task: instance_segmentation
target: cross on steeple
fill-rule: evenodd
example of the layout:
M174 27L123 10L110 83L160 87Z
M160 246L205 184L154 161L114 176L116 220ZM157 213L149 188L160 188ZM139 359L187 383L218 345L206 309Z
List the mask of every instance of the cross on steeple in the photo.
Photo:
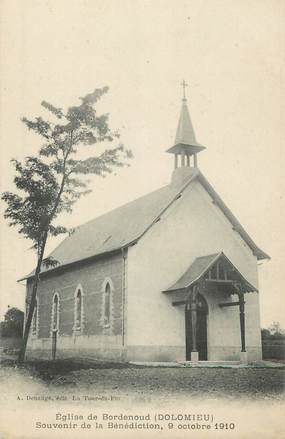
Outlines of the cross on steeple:
M185 90L188 85L185 81L184 79L181 84L181 85L183 89L183 100L186 100L186 97Z

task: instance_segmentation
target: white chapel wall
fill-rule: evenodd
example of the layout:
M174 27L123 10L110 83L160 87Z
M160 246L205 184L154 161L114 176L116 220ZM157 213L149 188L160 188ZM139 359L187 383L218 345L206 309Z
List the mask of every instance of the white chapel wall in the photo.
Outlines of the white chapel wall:
M223 251L249 282L257 287L257 260L247 245L236 232L232 230L232 226L217 206L213 204L211 198L199 182L195 181L183 192L182 197L174 202L161 218L146 234L137 244L129 249L128 268L128 307L127 340L128 346L135 346L147 349L147 346L160 347L172 346L177 348L183 358L185 350L184 306L173 307L170 298L161 292L176 281L186 270L196 257ZM238 307L225 309L217 309L218 297L207 297L210 308L215 306L216 312L209 315L208 327L209 351L216 346L232 348L233 352L240 349L239 314ZM260 355L260 337L259 298L257 293L248 293L246 297L246 343Z

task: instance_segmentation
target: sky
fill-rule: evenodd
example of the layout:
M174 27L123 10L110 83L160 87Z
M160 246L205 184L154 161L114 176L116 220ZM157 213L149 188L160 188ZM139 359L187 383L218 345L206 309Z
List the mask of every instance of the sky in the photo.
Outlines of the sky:
M9 161L13 157L20 159L37 151L40 139L27 131L21 120L22 116L33 117L45 114L39 103L44 99L63 108L78 103L78 98L102 86L110 86L109 92L101 101L99 110L110 113L110 124L121 131L121 141L135 153L130 168L124 168L106 179L94 178L91 183L92 194L78 202L72 214L61 218L65 226L72 227L169 183L174 159L164 151L173 145L181 102L181 82L184 78L189 85L187 92L189 108L197 140L208 148L199 155L199 167L254 240L272 259L259 264L259 283L262 327L266 327L273 321L279 321L285 328L285 309L283 263L285 236L283 221L285 212L284 191L284 79L285 3L281 0L155 0L59 0L1 0L1 39L0 54L2 60L0 105L1 167L1 190L13 190L13 171ZM30 243L9 227L1 214L0 290L1 294L0 310L2 316L8 305L24 308L25 285L16 281L34 268L35 260ZM59 239L49 241L48 252L58 244Z

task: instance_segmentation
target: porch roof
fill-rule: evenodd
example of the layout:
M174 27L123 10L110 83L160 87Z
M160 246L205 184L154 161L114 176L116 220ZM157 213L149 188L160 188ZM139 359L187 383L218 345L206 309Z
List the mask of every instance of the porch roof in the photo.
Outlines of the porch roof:
M172 293L187 289L188 289L203 278L209 283L224 284L222 285L228 284L229 285L238 282L242 283L245 292L259 292L250 282L248 282L245 278L226 256L223 252L219 252L221 253L217 253L196 258L194 261L179 279L175 283L165 290L164 289L163 293ZM219 261L229 267L230 272L234 274L233 278L223 279L212 279L206 278L207 273L211 270L211 268Z

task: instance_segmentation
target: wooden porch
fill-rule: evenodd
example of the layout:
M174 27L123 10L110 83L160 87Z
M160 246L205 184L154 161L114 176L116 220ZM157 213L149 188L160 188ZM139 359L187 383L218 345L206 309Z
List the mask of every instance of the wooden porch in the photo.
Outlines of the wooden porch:
M205 323L203 328L201 322L205 321L204 315L208 313L207 305L204 298L203 293L215 294L222 291L229 299L234 295L238 297L238 300L229 300L218 304L221 309L229 307L239 307L240 343L240 360L238 363L247 363L245 324L245 294L251 292L257 292L257 289L247 281L227 257L222 252L217 254L196 258L184 274L177 280L175 284L163 292L168 295L171 299L173 306L185 306L185 328L186 350L186 362L190 361L191 364L203 361L208 360L203 343L207 345Z

